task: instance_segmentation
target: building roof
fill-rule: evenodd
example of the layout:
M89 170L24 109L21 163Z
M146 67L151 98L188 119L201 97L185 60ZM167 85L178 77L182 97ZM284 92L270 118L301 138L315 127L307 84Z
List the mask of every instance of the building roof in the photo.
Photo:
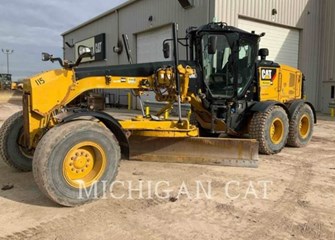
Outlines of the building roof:
M91 23L108 15L129 5L138 0L127 0L125 3L121 4L116 7L101 14L89 20L82 23L77 26L70 29L61 34L61 36L63 36L83 27L90 24Z

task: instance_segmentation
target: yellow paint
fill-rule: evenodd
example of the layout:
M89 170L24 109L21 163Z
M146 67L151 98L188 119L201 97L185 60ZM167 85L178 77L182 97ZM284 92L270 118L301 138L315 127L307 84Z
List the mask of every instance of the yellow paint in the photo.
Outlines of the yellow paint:
M184 120L180 123L177 121L170 120L160 121L154 121L149 119L143 118L138 118L135 120L124 120L119 122L123 129L130 131L135 135L147 136L156 137L187 137L194 136L192 137L198 136L198 130L195 126L190 124L188 120Z
M260 101L275 100L284 103L291 100L297 99L301 99L302 89L302 73L297 69L286 65L282 65L278 68L272 67L260 67L259 70L260 94ZM264 69L274 71L277 73L273 76L273 79L265 74L262 75Z
M278 72L277 68L271 67L267 67L263 69L265 69L273 71L277 71L276 76L272 79L266 76L265 75L266 79L264 80L262 80L262 74L263 68L259 68L259 72L260 80L259 78L260 86L260 100L263 101L275 99L276 101L278 98L278 91L279 79Z
M335 117L335 108L330 108L330 113L331 117Z
M24 91L25 95L24 114L25 127L24 142L30 148L34 148L46 130L58 124L56 115L60 113L64 107L81 94L89 90L96 89L126 89L133 90L137 93L141 93L152 90L158 87L168 90L168 94L156 93L156 99L169 103L159 111L158 116L163 115L168 119L167 112L171 110L177 98L176 89L172 68L162 68L153 75L132 77L118 76L99 76L83 78L77 81L73 70L60 69L44 72L24 81ZM260 81L260 101L273 100L284 102L301 97L302 73L296 69L283 65L279 68L271 68L277 71L275 78L269 80L270 72L263 74L264 80ZM195 74L194 70L191 67L179 65L177 68L181 78L181 101L184 103L190 103L200 125L204 128L208 129L212 128L218 131L226 131L226 125L224 121L219 119L215 119L214 123L211 122L211 113L203 107L201 99L197 96L188 92L190 81L190 75ZM123 121L122 126L126 129L133 131L137 134L161 136L182 136L197 135L197 129L192 127L185 127L181 125L177 125L172 121L167 121L170 125L158 121L144 122L138 119L130 123ZM146 116L150 117L150 110L148 106L145 109ZM128 110L131 106L131 97L128 93ZM131 126L135 126L133 130Z
M283 140L284 132L284 125L283 121L279 118L275 118L272 122L271 125L269 135L270 133L270 138L273 144L278 144Z
M182 102L187 102L189 101L188 94L189 83L190 81L189 76L193 74L194 74L194 70L191 67L187 66L184 68L180 63L177 68L179 72L179 73L183 75L183 80L181 86L181 96Z
M169 110L166 110L164 113L164 119L168 119L169 117Z
M147 106L145 108L145 114L146 116L150 116L150 108L151 107Z
M189 122L191 117L192 112L193 111L189 110L187 112L187 118Z
M169 93L167 96L161 95L161 102L170 99L168 104L160 111L168 119L168 112L171 110L176 98L175 81L172 68L166 68L158 71L155 75L131 77L119 76L99 76L83 78L77 81L74 70L62 69L51 70L37 75L25 80L24 85L24 119L25 123L24 136L24 143L29 148L35 148L45 130L52 127L58 123L55 116L61 112L63 108L79 95L89 90L96 89L126 89L133 90L138 93L143 93L144 91L153 90L156 86L154 82L162 84L161 89L169 88ZM145 134L151 134L165 136L178 136L182 137L189 136L198 136L198 131L194 126L190 127L188 121L181 124L170 121L163 123L160 121L144 122L137 119L130 122L123 122L123 127L136 132L139 135L141 130ZM189 76L195 72L191 67L179 65L178 70L181 77L181 96L182 102L189 102L191 98L188 94ZM128 109L131 109L131 95L128 93ZM150 116L150 110L148 105L145 110L146 116ZM202 104L198 102L198 107ZM135 126L133 130L131 126Z
M17 88L17 83L16 82L12 82L11 85L11 90L16 90Z
M166 112L170 112L173 108L173 106L174 102L170 102L166 104L163 108L158 111L156 115L159 116L163 115L161 114L166 114Z
M71 186L77 188L83 187L87 187L91 186L94 182L99 181L106 169L106 163L107 161L106 154L101 146L96 143L89 141L79 143L72 147L66 155L63 162L63 175L67 183Z
M309 115L304 114L301 118L299 122L299 132L300 136L302 139L306 139L308 136L310 132L310 123L311 119L307 116Z
M201 125L200 126L206 129L211 129L211 114L208 110L204 108L202 104L201 99L193 94L191 94L190 97L190 102L193 110L196 117L197 122ZM219 119L216 119L214 122L214 130L219 131L225 131L226 129L226 124L223 120Z
M174 129L170 131L166 129L164 130L147 130L135 131L131 134L133 135L147 137L164 137L177 138L194 137L198 137L199 135L198 129L196 127L195 129L188 131L177 131Z

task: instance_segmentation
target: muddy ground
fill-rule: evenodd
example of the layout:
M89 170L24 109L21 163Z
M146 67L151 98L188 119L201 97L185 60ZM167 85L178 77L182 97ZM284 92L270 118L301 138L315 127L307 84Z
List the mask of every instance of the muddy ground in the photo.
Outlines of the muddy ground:
M122 161L117 179L118 183L113 189L113 196L109 195L104 199L77 208L67 208L56 205L44 196L34 183L32 173L20 173L8 167L0 161L0 186L13 185L11 190L0 190L0 239L144 239L269 239L335 239L335 119L323 116L316 125L312 142L305 148L285 148L281 153L271 156L260 156L259 168L255 169L178 164L154 163ZM0 96L0 125L11 114L20 109L18 98L13 97L7 102L1 102ZM142 196L135 190L129 192L129 188L138 188L143 185ZM156 185L158 194L153 193Z

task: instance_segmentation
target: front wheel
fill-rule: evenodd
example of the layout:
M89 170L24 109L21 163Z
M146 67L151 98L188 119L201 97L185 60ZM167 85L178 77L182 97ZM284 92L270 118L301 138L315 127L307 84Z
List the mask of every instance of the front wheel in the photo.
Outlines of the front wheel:
M249 128L249 132L250 138L256 139L259 143L259 149L260 153L267 154L274 154L280 152L284 147L287 141L288 134L289 130L289 124L287 115L285 111L282 107L278 106L272 106L265 112L258 112L253 114L250 124Z
M35 180L41 191L52 200L63 206L74 206L83 204L99 198L108 190L112 182L116 177L120 159L120 148L118 143L112 132L95 122L89 121L75 121L54 127L45 134L39 143L35 151L33 165L33 173Z
M32 157L33 153L27 149L21 144L23 139L23 115L22 111L21 111L14 114L7 119L3 124L0 130L0 155L3 160L7 165L21 171L27 172L32 170Z

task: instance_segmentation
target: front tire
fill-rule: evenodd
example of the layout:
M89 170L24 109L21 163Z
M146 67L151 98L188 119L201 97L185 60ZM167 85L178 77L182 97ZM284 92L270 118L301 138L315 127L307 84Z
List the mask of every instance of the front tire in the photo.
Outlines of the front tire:
M23 115L22 111L21 111L14 114L7 119L3 124L0 130L0 156L7 165L20 171L27 172L32 171L32 157L33 153L29 151L22 146L20 146L20 141L22 141L23 135Z
M313 134L314 122L314 115L312 110L310 106L306 104L301 104L298 108L294 113L290 120L289 134L288 139L287 145L289 146L296 147L303 147L309 143L311 139Z
M285 111L282 107L278 106L272 106L265 112L258 112L254 114L251 120L249 128L249 132L250 138L255 139L259 142L259 152L268 155L277 153L281 151L284 147L287 141L288 134L289 130L289 124L287 115Z
M45 134L39 143L35 151L33 165L33 174L36 182L43 193L52 200L61 205L66 206L75 206L90 202L101 197L109 188L112 182L116 177L121 156L119 145L112 132L95 122L89 121L75 121L54 127Z

